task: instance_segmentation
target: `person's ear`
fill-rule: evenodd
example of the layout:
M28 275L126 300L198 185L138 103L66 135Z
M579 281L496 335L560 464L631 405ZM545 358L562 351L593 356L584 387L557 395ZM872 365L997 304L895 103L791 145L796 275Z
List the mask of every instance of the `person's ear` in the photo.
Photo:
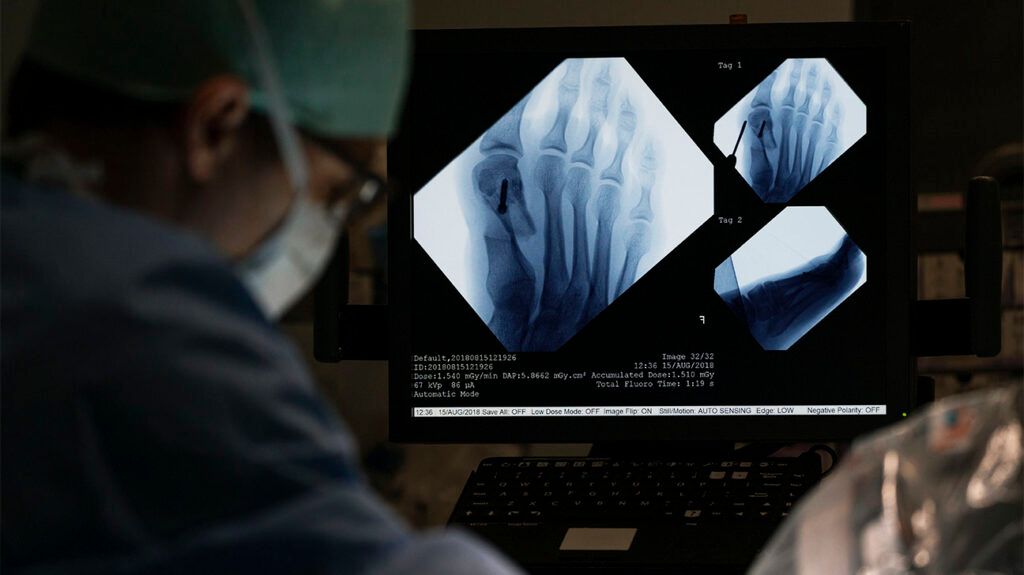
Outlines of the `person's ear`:
M199 183L206 183L214 177L220 167L230 156L237 142L239 130L247 117L249 109L248 87L240 78L228 74L207 79L195 90L184 111L183 126L185 164L190 178Z

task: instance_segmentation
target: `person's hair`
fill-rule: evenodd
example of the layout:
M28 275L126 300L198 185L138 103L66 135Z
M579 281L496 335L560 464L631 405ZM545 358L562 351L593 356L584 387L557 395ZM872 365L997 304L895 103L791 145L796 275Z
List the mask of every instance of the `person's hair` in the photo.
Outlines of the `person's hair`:
M147 124L165 124L173 121L180 110L180 104L176 102L149 102L127 96L56 72L26 58L21 64L12 81L8 104L8 137L15 137L26 132L43 129L51 122L64 120L110 127Z

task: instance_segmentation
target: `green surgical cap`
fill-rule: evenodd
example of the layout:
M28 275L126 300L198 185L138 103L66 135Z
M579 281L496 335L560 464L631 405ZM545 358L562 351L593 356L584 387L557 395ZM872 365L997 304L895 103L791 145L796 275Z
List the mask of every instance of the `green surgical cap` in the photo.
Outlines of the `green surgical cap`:
M56 71L138 99L150 101L175 101L187 98L200 83L214 75L229 73L243 78L250 87L253 108L266 112L267 101L255 62L252 36L236 0L41 0L27 53L33 61ZM266 30L276 70L294 124L323 137L386 136L393 130L403 90L408 56L407 25L408 12L405 0L252 0Z

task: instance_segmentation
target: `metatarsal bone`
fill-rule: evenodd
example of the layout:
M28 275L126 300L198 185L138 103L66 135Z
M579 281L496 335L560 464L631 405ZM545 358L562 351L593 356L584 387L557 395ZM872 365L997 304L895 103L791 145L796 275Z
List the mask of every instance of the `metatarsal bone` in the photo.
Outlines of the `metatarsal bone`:
M815 152L814 148L808 146L809 139L806 133L811 102L817 88L818 78L818 68L816 64L812 64L808 71L804 85L805 89L805 95L802 103L796 111L794 119L794 128L796 135L796 140L794 148L793 166L786 181L785 187L787 194L800 189L806 184L808 180L802 180L805 164L811 162Z
M565 190L573 210L573 261L569 284L563 296L560 315L563 320L574 327L579 323L590 289L591 275L589 253L590 244L587 226L587 208L591 194L591 174L588 168L577 166L570 169Z
M544 154L539 158L535 170L535 184L544 194L546 210L544 268L545 272L544 282L540 306L543 310L556 308L568 282L568 274L565 256L565 241L562 212L562 194L565 183L565 160L560 156Z
M625 261L618 283L616 294L620 295L628 289L637 279L636 274L640 259L649 251L651 243L650 233L651 223L644 220L635 220L632 225L629 236Z
M775 173L775 169L771 163L768 153L778 147L774 135L774 124L772 118L772 106L771 95L774 84L778 76L778 72L773 72L770 76L760 83L751 104L744 136L749 143L748 164L748 170L751 180L751 185L761 198L767 198L770 193Z
M790 72L788 88L781 104L781 110L779 115L781 132L779 160L776 170L772 193L771 201L786 201L788 193L786 186L791 169L792 159L792 146L791 133L793 129L793 118L795 111L795 94L800 78L802 67L802 60L794 60Z
M592 267L593 275L585 315L585 321L589 321L607 306L609 293L611 241L614 224L619 214L620 190L618 186L613 184L601 184L598 189L596 202L597 214L597 228L593 263Z
M523 254L515 238L502 239L484 237L488 264L488 271L486 289L494 305L494 312L488 324L492 331L508 349L519 349L525 338L533 303L535 278L529 263Z

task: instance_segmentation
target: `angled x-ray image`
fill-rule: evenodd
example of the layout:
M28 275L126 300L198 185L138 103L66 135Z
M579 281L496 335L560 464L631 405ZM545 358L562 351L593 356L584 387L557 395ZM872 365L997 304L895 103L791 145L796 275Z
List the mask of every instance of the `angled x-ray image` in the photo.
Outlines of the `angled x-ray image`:
M787 350L866 281L866 257L825 207L787 207L715 269L714 289L735 314L745 322L751 334L765 350Z
M866 106L825 58L793 58L785 61L715 123L714 140L717 147L733 161L738 172L765 203L786 203L866 133Z
M414 237L508 351L554 351L562 346L713 214L713 167L626 60L622 58L567 59L414 195Z

